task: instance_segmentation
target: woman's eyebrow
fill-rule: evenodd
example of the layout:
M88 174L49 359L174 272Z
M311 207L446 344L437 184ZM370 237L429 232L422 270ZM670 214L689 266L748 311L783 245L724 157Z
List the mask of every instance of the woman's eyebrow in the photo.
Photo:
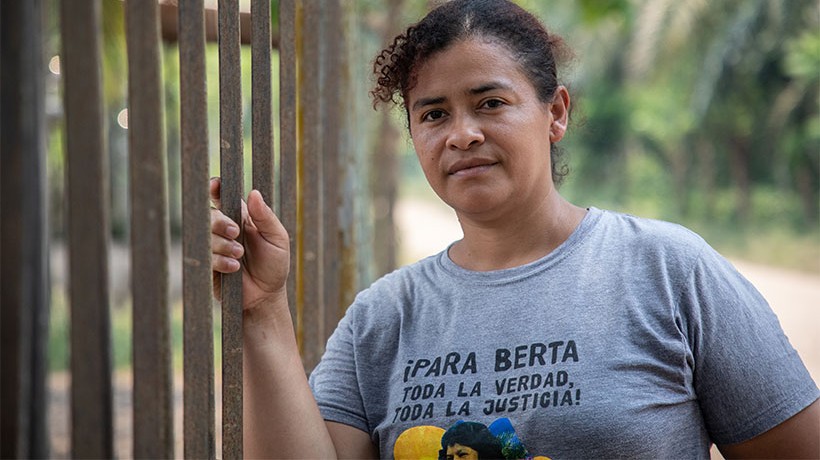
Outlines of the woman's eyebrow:
M489 91L501 89L510 90L511 86L505 83L496 81L492 81L481 85L475 88L468 89L468 93L472 95L476 95L484 93Z
M444 102L448 99L442 96L443 97L421 98L414 103L412 107L412 111L418 110L420 108L425 106L439 104Z

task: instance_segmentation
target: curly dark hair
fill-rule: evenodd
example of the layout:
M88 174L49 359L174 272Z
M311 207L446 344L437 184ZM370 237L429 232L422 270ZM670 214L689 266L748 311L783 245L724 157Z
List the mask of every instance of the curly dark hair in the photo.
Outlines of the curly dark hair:
M434 9L421 20L396 37L391 44L377 55L373 65L373 71L376 77L376 84L370 95L374 98L374 107L381 103L393 103L404 108L407 115L406 97L416 82L416 70L433 55L444 50L457 41L474 37L489 39L507 48L519 63L522 70L536 90L540 101L546 103L551 102L560 83L557 74L558 64L568 61L572 54L561 38L548 32L540 21L528 12L509 0L451 0ZM567 166L559 161L562 153L553 143L551 157L553 181L559 185L568 172Z
M491 433L487 426L476 422L462 422L454 424L442 437L441 442L441 449L439 452L439 460L447 460L447 449L457 444L470 448L476 451L480 460L504 460L503 450L500 440Z

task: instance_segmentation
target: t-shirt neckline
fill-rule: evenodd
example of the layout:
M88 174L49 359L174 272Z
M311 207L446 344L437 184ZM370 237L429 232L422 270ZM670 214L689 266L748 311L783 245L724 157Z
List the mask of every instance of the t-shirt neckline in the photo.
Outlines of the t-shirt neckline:
M484 285L493 284L502 284L522 279L550 268L565 258L581 245L603 215L603 211L594 207L588 207L588 211L576 228L565 241L544 257L520 266L510 268L488 271L476 271L467 269L456 264L449 256L449 250L455 242L451 243L446 249L439 253L437 260L437 264L444 273L460 280Z

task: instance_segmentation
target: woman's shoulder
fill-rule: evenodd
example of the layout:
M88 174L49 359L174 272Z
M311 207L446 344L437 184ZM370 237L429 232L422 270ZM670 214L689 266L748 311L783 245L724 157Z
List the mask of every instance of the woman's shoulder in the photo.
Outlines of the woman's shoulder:
M619 254L619 258L632 258L636 259L662 261L667 264L671 262L680 264L685 267L690 266L698 259L705 250L713 251L709 245L701 236L684 226L676 223L655 219L635 216L630 214L613 211L601 211L602 215L596 232L600 250Z
M699 251L706 243L702 237L690 229L680 224L662 220L637 216L621 212L603 210L601 222L606 231L612 233L627 242L653 246L668 246L684 248L693 248Z

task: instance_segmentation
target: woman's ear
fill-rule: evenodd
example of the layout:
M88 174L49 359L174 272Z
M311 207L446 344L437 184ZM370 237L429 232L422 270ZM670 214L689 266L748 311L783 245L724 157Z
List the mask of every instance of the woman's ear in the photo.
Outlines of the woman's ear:
M556 143L562 139L566 132L568 124L570 103L570 97L566 88L561 85L556 89L553 100L550 104L549 109L552 116L552 122L550 126L550 143Z

